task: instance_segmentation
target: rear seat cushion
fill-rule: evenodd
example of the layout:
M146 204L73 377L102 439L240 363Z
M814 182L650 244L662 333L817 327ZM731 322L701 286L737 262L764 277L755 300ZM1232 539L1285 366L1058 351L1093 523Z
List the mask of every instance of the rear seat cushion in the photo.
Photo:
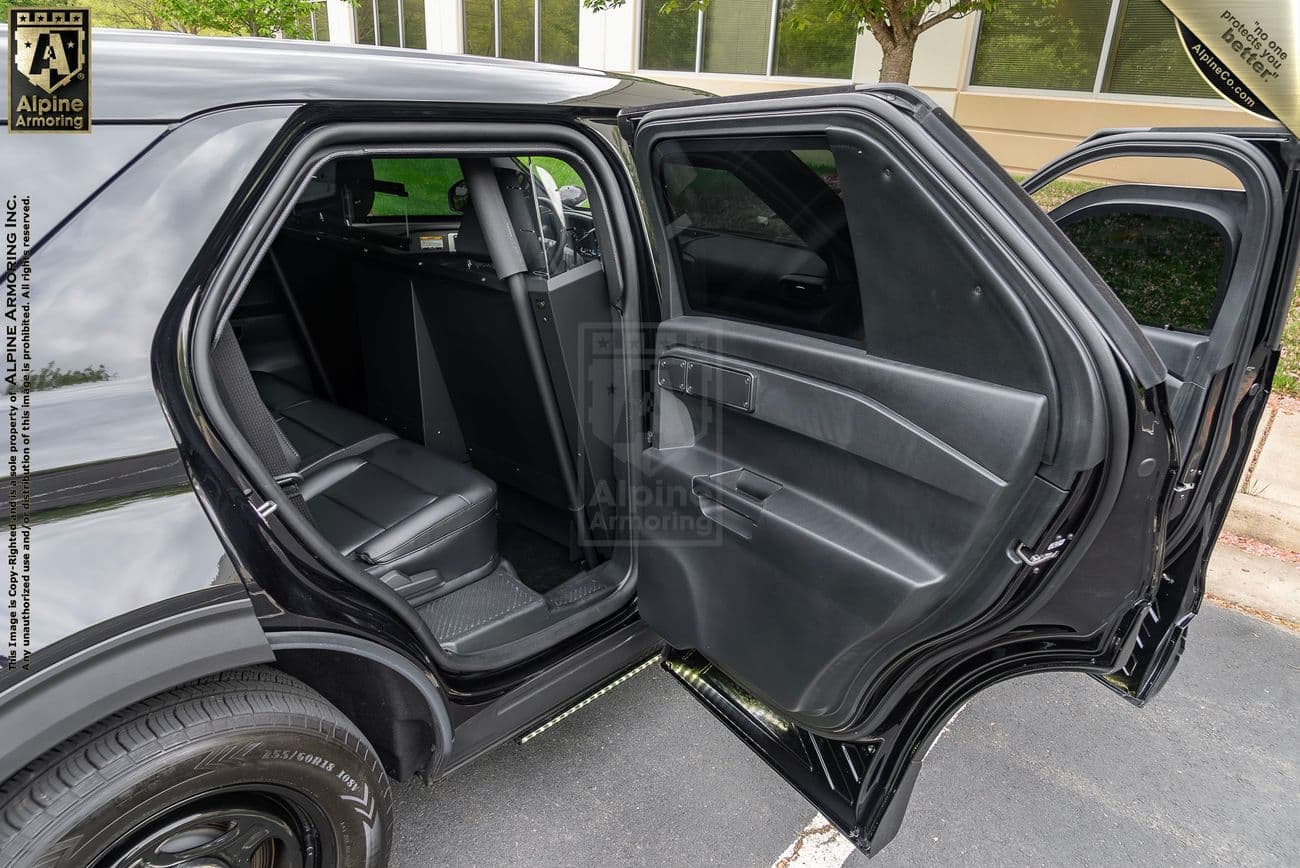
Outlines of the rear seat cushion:
M359 559L376 573L396 569L409 575L436 568L446 581L492 564L496 557L495 483L468 466L445 458L411 442L392 438L362 452L327 461L305 472L302 492L315 527L344 554Z
M265 372L253 371L252 376L259 394L283 432L300 456L302 472L307 472L326 461L350 453L365 450L397 436L389 429L355 412L312 396L282 378Z

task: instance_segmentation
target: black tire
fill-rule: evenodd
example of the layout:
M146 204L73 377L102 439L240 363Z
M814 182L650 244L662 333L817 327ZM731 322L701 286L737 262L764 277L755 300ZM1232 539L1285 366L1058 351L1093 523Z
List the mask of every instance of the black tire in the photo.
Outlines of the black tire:
M114 715L56 747L0 787L0 867L75 868L149 864L140 853L165 853L167 858L224 855L238 847L254 851L249 863L260 868L288 864L350 868L379 868L387 864L392 825L392 799L389 779L370 744L342 713L306 685L274 669L258 667L221 673L169 690ZM286 858L296 847L301 862Z

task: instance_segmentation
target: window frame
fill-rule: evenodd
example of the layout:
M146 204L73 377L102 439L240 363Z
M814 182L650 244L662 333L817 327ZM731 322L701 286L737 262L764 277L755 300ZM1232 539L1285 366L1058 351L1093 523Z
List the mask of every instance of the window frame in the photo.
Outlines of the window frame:
M974 33L968 41L962 79L962 90L976 93L995 94L1010 93L1048 97L1082 97L1130 103L1135 100L1193 106L1222 106L1223 101L1215 97L1192 97L1134 93L1123 93L1104 90L1104 86L1115 60L1121 14L1128 0L1110 0L1098 65L1090 90L1074 90L973 84L973 72L985 13L981 11L974 13L973 24Z
M779 74L775 72L779 22L780 0L768 0L770 8L768 24L767 55L764 73L734 73L712 72L703 69L705 9L697 10L694 52L694 68L690 70L668 70L645 66L643 60L645 29L643 24L647 4L657 0L636 0L635 38L635 69L638 74L645 73L661 75L690 75L722 79L741 78L748 79L799 82L820 82L834 84L851 83L855 80L853 76L853 66L857 56L857 41L862 36L854 37L849 76L844 78Z

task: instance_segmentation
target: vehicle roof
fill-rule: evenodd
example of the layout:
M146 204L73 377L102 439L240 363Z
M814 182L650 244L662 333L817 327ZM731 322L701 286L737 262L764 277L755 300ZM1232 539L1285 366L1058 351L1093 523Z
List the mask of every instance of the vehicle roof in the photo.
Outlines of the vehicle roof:
M612 111L622 107L693 99L705 93L642 79L586 69L462 55L441 55L422 50L245 37L206 37L148 31L94 29L91 38L91 107L93 120L176 120L224 106L248 103L326 101L408 101L514 105L562 105L583 109ZM0 27L6 41L8 27Z

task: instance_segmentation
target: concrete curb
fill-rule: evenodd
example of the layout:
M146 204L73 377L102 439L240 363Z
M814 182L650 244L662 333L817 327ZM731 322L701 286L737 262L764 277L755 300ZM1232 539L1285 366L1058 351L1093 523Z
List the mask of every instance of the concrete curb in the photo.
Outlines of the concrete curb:
M1249 551L1220 539L1211 556L1206 579L1207 593L1216 600L1268 618L1292 629L1300 629L1300 565L1292 560Z

